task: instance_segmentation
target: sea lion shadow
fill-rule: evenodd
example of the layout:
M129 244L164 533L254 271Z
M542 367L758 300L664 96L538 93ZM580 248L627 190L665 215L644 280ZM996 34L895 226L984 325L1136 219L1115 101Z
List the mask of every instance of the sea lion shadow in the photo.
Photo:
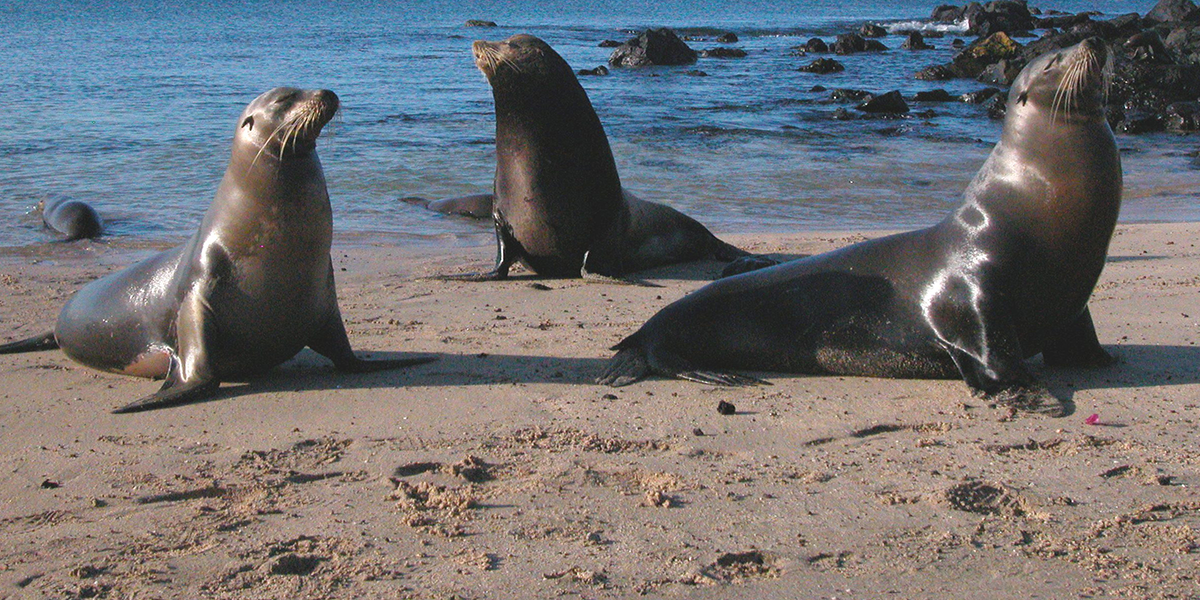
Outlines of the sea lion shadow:
M1135 344L1120 344L1106 348L1117 360L1109 366L1094 369L1076 368L1049 368L1044 370L1044 375L1052 392L1059 397L1073 398L1075 392L1083 390L1118 389L1141 387L1161 387L1200 384L1200 347L1191 346Z
M633 279L642 280L672 280L695 281L712 281L719 279L728 262L707 259L661 266L632 273L623 276ZM771 255L774 259L775 255Z
M359 351L358 356L370 360L380 360L431 357L438 359L426 364L365 373L345 373L336 371L327 359L306 348L294 358L276 368L253 378L242 378L224 382L218 393L206 401L270 392L346 389L373 389L530 383L592 384L607 359L599 358L579 358L481 353L469 354L377 351Z
M1111 255L1106 258L1106 263L1117 263L1148 260L1161 260L1170 258L1169 256L1159 255L1133 255L1113 256Z

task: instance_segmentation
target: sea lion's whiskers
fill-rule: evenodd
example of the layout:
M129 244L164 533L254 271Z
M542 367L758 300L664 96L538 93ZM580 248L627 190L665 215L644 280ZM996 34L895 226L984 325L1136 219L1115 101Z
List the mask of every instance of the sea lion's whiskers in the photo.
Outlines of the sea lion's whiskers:
M248 167L247 171L253 168L256 164L258 160L266 150L280 130L280 128L276 128L260 146L258 151Z

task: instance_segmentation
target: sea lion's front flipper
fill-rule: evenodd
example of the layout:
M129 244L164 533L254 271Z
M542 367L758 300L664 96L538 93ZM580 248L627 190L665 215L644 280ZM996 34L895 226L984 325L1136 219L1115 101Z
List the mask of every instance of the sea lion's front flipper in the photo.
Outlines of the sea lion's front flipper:
M951 279L936 296L927 297L925 314L973 394L1002 405L1055 417L1066 415L1066 407L1032 376L1025 363L1020 343L1009 314L994 296L973 293L978 283L972 278Z
M1115 359L1100 345L1089 310L1086 306L1083 311L1077 318L1057 332L1056 336L1050 340L1044 348L1042 354L1047 365L1057 367L1080 367L1095 368L1107 366L1113 363Z
M438 360L435 356L420 356L411 358L370 360L362 359L355 354L350 345L339 308L335 305L325 324L308 344L310 348L331 360L339 371L359 373L386 370L422 364Z
M524 250L512 234L510 226L498 214L494 216L495 234L497 245L497 255L494 269L490 272L446 275L436 278L443 280L481 282L482 281L495 281L507 279L510 268L524 255Z
M118 414L150 410L186 404L210 397L216 392L220 383L212 369L208 352L216 338L216 325L208 301L204 296L213 287L199 280L181 303L176 322L176 351L172 354L169 369L162 388L156 393L115 410Z
M170 371L162 388L154 394L114 410L113 414L121 414L146 411L182 405L205 399L213 396L219 387L219 381L214 378L197 378L183 383L176 375L180 370L177 360L173 356Z

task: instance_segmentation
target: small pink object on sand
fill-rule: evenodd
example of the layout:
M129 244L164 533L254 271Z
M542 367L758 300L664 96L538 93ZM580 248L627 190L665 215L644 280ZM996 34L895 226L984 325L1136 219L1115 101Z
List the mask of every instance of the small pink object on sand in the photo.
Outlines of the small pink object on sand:
M1085 423L1089 425L1100 425L1100 418L1098 414L1093 414L1085 419Z

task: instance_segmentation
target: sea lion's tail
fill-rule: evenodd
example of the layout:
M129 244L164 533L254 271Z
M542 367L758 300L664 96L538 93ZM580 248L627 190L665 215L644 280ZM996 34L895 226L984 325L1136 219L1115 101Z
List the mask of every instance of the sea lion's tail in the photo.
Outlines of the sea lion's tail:
M49 331L40 335L23 340L0 345L0 354L8 354L51 350L59 348L55 335L53 331Z

